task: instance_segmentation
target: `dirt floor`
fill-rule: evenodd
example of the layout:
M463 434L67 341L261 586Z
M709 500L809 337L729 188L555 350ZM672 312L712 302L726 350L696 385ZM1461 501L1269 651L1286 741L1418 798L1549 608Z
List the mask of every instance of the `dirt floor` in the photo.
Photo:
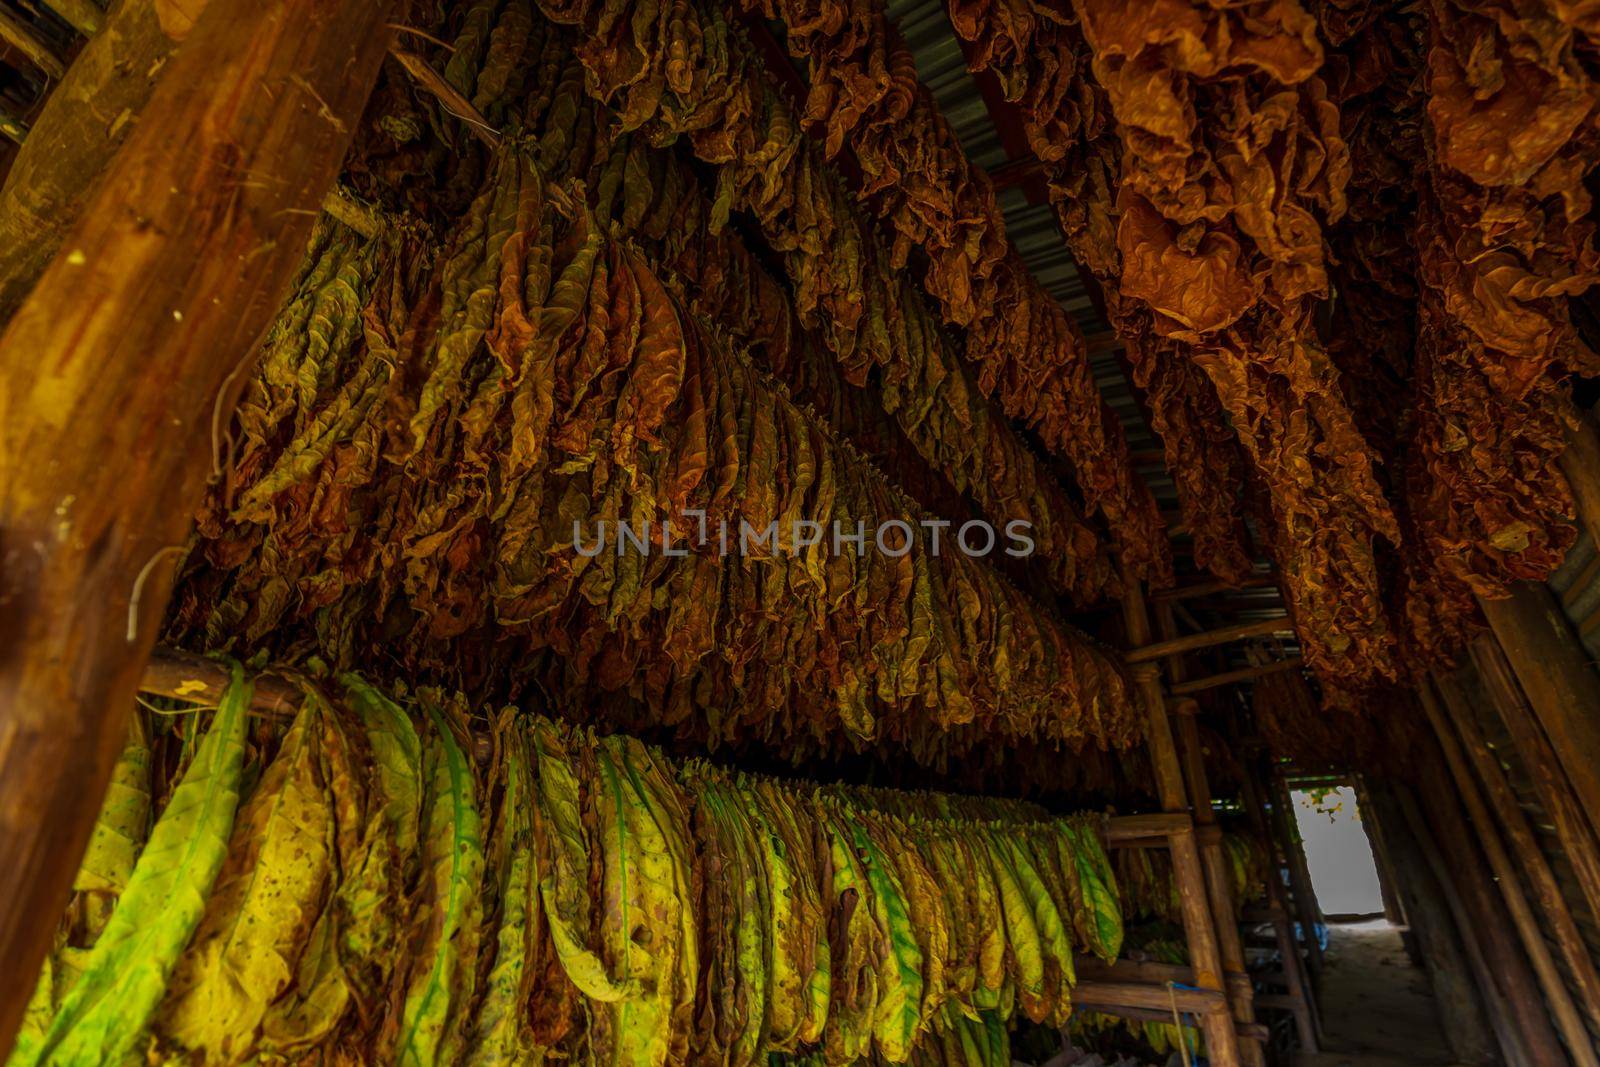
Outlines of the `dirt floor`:
M1320 1000L1326 1048L1321 1055L1298 1054L1294 1067L1441 1067L1454 1064L1437 1016L1427 975L1410 963L1397 930L1384 920L1332 925Z

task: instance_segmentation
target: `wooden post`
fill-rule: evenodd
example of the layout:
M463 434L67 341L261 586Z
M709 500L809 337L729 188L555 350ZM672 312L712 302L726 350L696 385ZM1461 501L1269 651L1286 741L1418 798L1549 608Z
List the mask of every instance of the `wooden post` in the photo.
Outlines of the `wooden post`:
M1168 838L1184 928L1196 987L1225 993L1224 968L1206 890L1206 880L1193 833L1181 833ZM1161 806L1166 813L1188 812L1188 802L1156 664L1144 661L1132 669L1145 715L1147 738ZM1242 1063L1238 1037L1231 1014L1212 1013L1199 1018L1211 1061L1219 1067L1239 1067ZM1138 580L1124 569L1124 618L1130 646L1147 645L1151 635L1149 619Z
M1491 886L1492 877L1478 843L1460 808L1460 798L1440 755L1433 751L1420 758L1415 776L1423 805L1401 793L1414 834L1421 840L1437 842L1441 866L1437 876L1450 891L1458 893L1466 913L1464 929L1471 929L1480 940L1488 976L1505 996L1508 1021L1518 1034L1524 1062L1534 1067L1564 1067L1570 1063L1554 1030L1538 984L1519 941L1506 926L1504 902Z
M1593 826L1539 722L1533 714L1499 646L1490 634L1473 641L1471 653L1478 676L1509 734L1588 903L1591 920L1600 921L1600 844L1596 841Z
M1430 838L1425 843L1412 833L1393 784L1377 780L1368 787L1368 817L1378 826L1394 866L1396 891L1409 918L1409 929L1419 945L1422 966L1427 972L1446 1036L1456 1060L1474 1067L1492 1067L1502 1062L1498 1049L1514 1047L1504 1001L1489 977L1482 953L1453 887L1441 883L1436 872L1441 865Z
M1418 688L1418 696L1433 728L1470 821L1476 826L1477 836L1509 914L1573 1061L1581 1067L1600 1067L1584 1025L1520 882L1517 870L1501 841L1499 828L1477 786L1448 715L1426 680ZM1594 972L1574 926L1571 930L1577 956L1570 953L1554 908L1571 923L1560 895L1529 832L1528 842L1536 862L1550 882L1551 899L1546 899L1541 890L1541 902L1580 985L1586 992L1585 979L1594 980ZM1540 884L1533 869L1523 867L1538 891ZM1464 725L1458 716L1455 726ZM1502 811L1502 820L1510 814Z
M1596 546L1600 550L1600 436L1596 429L1596 413L1592 410L1582 414L1577 425L1569 432L1567 447L1560 457L1559 463L1573 493L1579 522Z
M1594 773L1600 762L1600 674L1596 673L1550 590L1544 584L1517 583L1508 599L1479 601L1483 611L1525 695L1595 830L1600 828L1600 774Z
M1380 892L1384 908L1385 919L1396 926L1406 926L1406 913L1396 888L1396 874L1383 827L1377 818L1367 816L1372 810L1372 799L1370 790L1364 778L1356 776L1353 782L1353 788L1356 794L1358 811L1363 812L1363 824L1373 855L1379 879Z
M9 1048L97 812L170 588L171 572L213 462L213 427L225 423L250 369L254 345L269 325L304 254L306 239L377 76L390 31L392 0L213 0L167 67L143 114L69 236L0 339L0 658L0 1015L0 1054Z
M1225 976L1241 976L1244 980L1228 983L1236 987L1229 998L1231 1011L1241 1031L1254 1024L1253 989L1249 981L1233 891L1230 864L1223 850L1195 714L1199 707L1191 698L1176 704L1179 748L1182 754L1210 904ZM1170 639L1176 634L1171 603L1155 604L1156 627L1162 639ZM1241 1055L1247 1067L1263 1067L1265 1054L1259 1041L1240 1039ZM1166 663L1171 681L1181 683L1187 671L1181 654L1173 654Z
M1272 778L1272 814L1284 853L1296 918L1300 922L1307 949L1307 963L1314 987L1320 980L1323 964L1323 953L1317 929L1324 922L1314 890L1301 842L1290 789L1283 777L1275 772Z
M1276 857L1277 851L1252 759L1246 754L1243 758L1242 800L1260 836L1267 844L1272 865L1268 880L1269 909L1274 913L1273 927L1290 997L1300 1001L1294 1016L1302 1047L1308 1052L1318 1052L1322 1043L1319 1014L1306 965L1294 937L1287 900Z

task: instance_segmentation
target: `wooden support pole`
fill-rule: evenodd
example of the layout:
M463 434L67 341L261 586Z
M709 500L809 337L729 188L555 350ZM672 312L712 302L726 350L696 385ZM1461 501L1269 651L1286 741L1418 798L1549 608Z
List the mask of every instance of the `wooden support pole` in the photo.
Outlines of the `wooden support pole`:
M1224 852L1205 765L1204 752L1195 715L1197 706L1192 699L1179 702L1181 713L1177 715L1178 741L1184 764L1206 884L1223 967L1227 973L1244 973L1246 966L1232 884L1232 866ZM1231 990L1230 1005L1235 1022L1242 1030L1254 1023L1253 989L1247 984L1241 989ZM1163 639L1173 638L1176 630L1171 603L1155 604L1156 630ZM1266 1059L1259 1042L1241 1039L1241 1057L1249 1067L1262 1067ZM1174 654L1166 660L1170 681L1180 682L1187 676L1182 654Z
M1324 961L1321 943L1317 930L1324 923L1301 842L1291 791L1282 776L1275 773L1272 779L1272 815L1285 860L1294 912L1301 926L1307 953L1307 964L1314 987L1320 981Z
M62 247L0 338L0 602L0 931L0 1054L9 1048L62 907L97 813L170 588L171 572L213 462L213 426L227 421L260 339L285 297L325 191L332 182L375 81L390 31L392 0L213 0L169 64L138 123Z
M1541 726L1530 709L1507 661L1491 634L1473 641L1471 651L1474 667L1532 781L1536 793L1588 903L1591 919L1600 923L1600 843L1596 839L1593 826Z
M1467 695L1455 676L1435 674L1434 679L1443 703L1443 710L1484 790L1488 806L1497 816L1519 869L1525 874L1581 998L1582 1007L1589 1020L1600 1030L1600 977L1560 885L1555 876L1502 765L1481 734Z
M1268 846L1272 867L1268 879L1268 908L1278 949L1285 971L1285 981L1291 996L1297 996L1302 1006L1294 1015L1301 1044L1309 1052L1317 1052L1322 1044L1319 1011L1307 964L1294 937L1289 906L1277 859L1279 850L1275 842L1276 838L1253 760L1247 757L1243 762L1242 800L1259 834Z
M1596 547L1600 549L1600 436L1596 427L1596 413L1592 410L1582 414L1577 425L1568 432L1567 447L1560 457L1559 463L1572 491L1579 523L1588 534Z
M1203 1028L1208 1017L1220 1015L1226 1018L1227 1004L1223 992L1205 989L1181 989L1155 984L1093 980L1077 982L1072 991L1074 1009L1101 1011L1115 1014L1118 1008L1141 1008L1149 1010L1165 1010L1169 1013L1175 1007L1178 1012L1200 1015Z
M1406 914L1396 889L1396 876L1388 843L1384 837L1383 828L1377 818L1363 818L1362 822L1373 856L1378 878L1385 919L1396 926L1406 926ZM1364 778L1357 776L1353 782L1358 811L1364 813L1372 810L1371 794Z
M1175 883L1196 986L1224 993L1222 959L1206 893L1205 878L1194 833L1173 833L1169 839ZM1143 661L1132 669L1145 715L1147 737L1161 808L1169 814L1188 814L1187 798L1156 663ZM1215 1067L1242 1067L1238 1036L1231 1015L1213 1014L1202 1017L1201 1026ZM1130 647L1146 646L1151 636L1150 622L1139 581L1124 569L1125 594L1123 601L1125 627Z
M1132 648L1125 656L1129 663L1149 662L1173 655L1255 637L1294 632L1288 617L1275 618L1231 625L1206 632Z
M1505 903L1491 885L1492 876L1478 840L1461 810L1459 794L1436 748L1420 757L1415 773L1421 804L1406 790L1400 790L1414 836L1437 843L1441 866L1436 875L1450 892L1458 893L1466 914L1467 927L1480 941L1488 978L1494 982L1506 1000L1508 1023L1517 1032L1522 1061L1533 1067L1560 1067L1570 1064L1553 1027L1536 978L1519 941L1505 922Z
M1600 830L1600 724L1600 680L1549 588L1542 584L1517 582L1509 599L1479 601L1483 611L1527 699L1594 828Z
M1436 735L1467 814L1477 831L1477 836L1509 914L1573 1062L1580 1067L1600 1067L1580 1013L1574 1003L1518 877L1518 871L1500 837L1500 827L1510 824L1495 819L1473 776L1448 713L1425 680L1418 688L1419 699ZM1530 834L1529 843L1535 860L1551 883L1552 901L1540 896L1564 953L1568 950L1552 907L1572 921ZM1571 930L1578 956L1568 955L1569 964L1579 957L1590 980L1595 976L1574 926ZM1536 872L1524 865L1523 869L1538 888ZM1586 974L1574 970L1582 990ZM1458 717L1454 725L1459 728L1463 723Z
M1169 688L1173 696L1180 697L1223 686L1253 680L1264 676L1300 668L1304 663L1303 657L1296 655L1264 664L1238 669L1200 678L1177 682Z
M60 81L66 72L66 63L50 44L40 37L30 25L6 6L0 6L0 40L18 51L30 62L53 81Z

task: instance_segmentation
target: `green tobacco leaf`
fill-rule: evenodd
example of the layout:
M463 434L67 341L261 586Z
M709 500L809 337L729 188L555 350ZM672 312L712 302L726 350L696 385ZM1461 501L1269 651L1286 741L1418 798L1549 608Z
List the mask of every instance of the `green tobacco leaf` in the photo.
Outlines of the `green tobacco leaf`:
M517 1066L538 1060L522 1010L529 997L538 935L541 928L537 890L540 874L534 838L532 779L525 741L521 736L509 735L503 738L504 787L491 850L492 867L498 874L499 921L492 964L482 1002L477 1009L471 1044L464 1062L470 1067Z
M151 802L150 753L142 725L136 715L131 724L129 742L118 759L103 803L73 887L75 892L91 894L96 898L89 917L91 932L98 933L108 919L115 902L125 889L148 833Z
M237 663L220 705L136 864L116 908L85 963L81 977L64 1001L30 1059L12 1061L16 1067L38 1063L71 1067L121 1063L136 1047L165 989L172 970L205 911L207 897L224 860L236 810L244 749L245 715L252 691Z
M154 1027L162 1039L212 1062L237 1062L251 1053L266 1009L294 980L297 961L311 935L332 872L328 846L334 817L317 774L320 701L307 697L275 756L237 818L224 863L194 939L179 961Z
M1098 833L1093 826L1068 824L1071 828L1072 858L1083 890L1084 906L1089 918L1088 927L1096 954L1108 963L1117 958L1123 944L1124 922L1114 872Z
M871 889L870 898L873 915L887 944L887 954L879 974L878 999L873 1022L873 1034L879 1053L890 1063L905 1063L921 1026L921 1007L923 994L922 953L913 929L904 889L881 850L858 822L852 821L853 840Z
M585 996L604 1004L640 995L640 985L624 976L616 978L591 947L593 904L589 892L590 846L580 807L580 790L567 743L560 728L547 720L537 719L532 729L536 753L539 808L549 837L552 869L541 875L540 896L554 946L567 975Z
M407 1067L425 1067L454 1061L462 1011L472 997L481 921L481 888L484 860L473 770L439 709L431 701L424 704L434 727L426 753L429 772L422 880L417 902L418 919L409 948L410 964L395 1053L395 1061Z

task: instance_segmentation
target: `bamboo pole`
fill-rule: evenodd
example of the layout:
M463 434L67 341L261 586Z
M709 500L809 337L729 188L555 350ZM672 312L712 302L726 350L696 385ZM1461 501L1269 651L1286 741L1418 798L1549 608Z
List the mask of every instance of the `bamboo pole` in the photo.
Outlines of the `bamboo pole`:
M1129 663L1149 662L1180 653L1192 651L1254 637L1293 632L1292 625L1287 616L1226 626L1203 633L1189 635L1142 646L1133 646L1124 656Z
M93 825L170 587L172 565L212 465L212 426L228 417L258 341L276 313L301 257L320 201L332 181L375 81L389 34L391 0L213 0L166 69L146 108L75 227L0 339L0 525L7 549L0 573L0 646L7 650L0 672L0 961L0 1054L9 1048L52 933Z
M1207 897L1205 878L1194 833L1174 833L1168 840L1184 928L1197 987L1225 994L1221 954ZM1141 662L1132 669L1145 715L1147 737L1161 808L1169 814L1187 814L1188 806L1183 779L1159 678L1159 668L1152 662ZM1242 1067L1241 1052L1232 1016L1214 1013L1200 1017L1209 1055L1216 1067ZM1130 647L1147 646L1152 632L1139 581L1124 568L1124 621Z
M1438 740L1470 821L1476 826L1478 839L1548 1005L1575 1064L1579 1067L1600 1067L1582 1019L1546 941L1491 812L1475 781L1445 708L1425 680L1418 688L1419 698ZM1530 834L1527 842L1550 885L1553 901L1540 897L1565 953L1567 949L1553 907L1572 921ZM1577 950L1590 980L1595 975L1579 940ZM1510 831L1509 812L1502 808L1500 825ZM1539 883L1534 869L1522 867L1538 890ZM1583 974L1574 972L1583 989ZM1455 724L1458 730L1463 724L1458 715ZM1576 941L1578 937L1575 926L1570 932Z
M1296 655L1268 663L1229 671L1196 679L1177 682L1170 687L1172 696L1185 696L1218 687L1253 680L1260 677L1298 668L1304 665L1303 657Z
M1473 664L1534 785L1542 807L1556 833L1566 857L1585 896L1593 920L1600 921L1600 844L1596 841L1592 825L1544 732L1528 705L1494 637L1486 635L1473 642L1471 649Z
M1534 1067L1566 1067L1569 1062L1553 1026L1536 977L1516 935L1506 927L1504 902L1491 886L1493 878L1477 834L1473 833L1461 808L1461 798L1437 748L1418 761L1415 776L1427 814L1411 799L1406 818L1413 821L1413 833L1425 840L1430 831L1441 855L1442 870L1435 876L1448 880L1447 889L1460 894L1469 927L1480 939L1489 977L1505 996L1508 1023L1519 1035L1523 1061Z
M200 704L218 704L231 681L231 672L227 666L215 660L167 648L155 648L141 672L138 688L141 693L169 697ZM272 673L258 673L252 676L251 710L260 714L293 716L302 705L303 689L292 680Z
M1600 831L1600 765L1600 700L1600 680L1549 588L1542 584L1518 582L1507 599L1479 601L1483 611L1523 691L1585 811L1592 829Z

